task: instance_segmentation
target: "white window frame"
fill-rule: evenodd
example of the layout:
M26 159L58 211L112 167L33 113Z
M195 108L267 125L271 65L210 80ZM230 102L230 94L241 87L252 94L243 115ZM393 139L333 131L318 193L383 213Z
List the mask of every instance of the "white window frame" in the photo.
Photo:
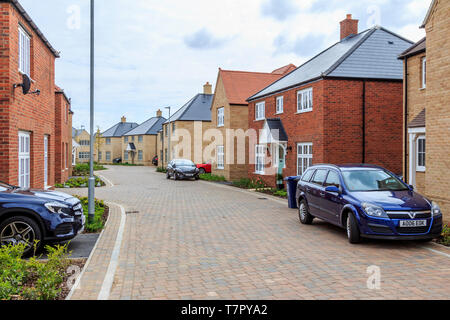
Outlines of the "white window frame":
M111 145L111 138L107 138L105 139L106 141L106 145Z
M264 145L255 145L255 173L257 174L261 174L261 175L265 174L265 164L266 150L266 146Z
M217 109L217 121L218 125L216 126L220 127L224 127L224 107L222 107Z
M109 151L108 150L105 154L105 160L107 161L111 161L111 152Z
M284 111L284 96L281 96L276 98L276 114L282 114Z
M98 153L98 161L102 161L102 153L100 150Z
M416 141L416 155L415 153L416 161L416 171L421 172L425 172L426 170L426 136L424 135L420 136L419 136ZM419 155L422 154L424 155L424 161L423 165L419 163ZM423 140L424 142L424 149L422 152L420 149L420 144L419 142Z
M126 150L124 153L124 161L129 161L129 154Z
M30 76L31 66L31 38L29 34L20 25L18 29L19 33L19 63L18 70L22 73L27 75Z
M143 161L144 159L143 150L138 150L138 161Z
M302 176L305 171L312 165L313 155L313 143L297 143L297 174L298 176ZM305 154L305 150L307 151Z
M125 136L124 138L124 142L127 143L129 142L129 140L128 136Z
M141 143L143 142L143 136L139 136L138 138L138 142Z
M421 79L422 83L421 84L421 88L424 89L426 88L426 57L423 57L421 63L422 68L421 73Z
M217 169L222 170L226 169L225 168L224 163L225 156L224 151L224 146L217 146Z
M301 90L297 92L297 113L302 113L309 112L313 111L313 88L306 88L308 89Z
M49 164L48 160L49 160L48 156L49 152L49 137L48 135L44 135L44 187L47 188L48 186L48 178L49 172L48 167L49 169Z
M265 118L265 102L260 102L255 104L255 120L257 121L266 119Z
M30 188L30 147L31 135L29 132L19 131L19 150L18 154L19 158L19 171L18 169L19 178L18 183L20 188Z

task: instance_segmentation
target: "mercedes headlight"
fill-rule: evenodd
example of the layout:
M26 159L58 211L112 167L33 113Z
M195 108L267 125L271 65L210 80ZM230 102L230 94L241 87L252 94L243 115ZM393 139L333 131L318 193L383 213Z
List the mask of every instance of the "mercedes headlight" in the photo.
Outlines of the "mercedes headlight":
M44 204L44 206L51 212L57 214L63 214L67 212L68 206L64 204L56 202L49 202ZM64 212L65 210L66 212Z

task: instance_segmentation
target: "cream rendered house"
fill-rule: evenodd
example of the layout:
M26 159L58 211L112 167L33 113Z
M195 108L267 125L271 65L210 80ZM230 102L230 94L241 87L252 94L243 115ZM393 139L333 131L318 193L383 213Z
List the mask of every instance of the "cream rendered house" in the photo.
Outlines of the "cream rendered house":
M72 154L76 157L72 159L75 164L88 163L90 159L90 135L83 127L79 129L72 128L72 137L76 144L72 143L76 150L72 150L74 154Z

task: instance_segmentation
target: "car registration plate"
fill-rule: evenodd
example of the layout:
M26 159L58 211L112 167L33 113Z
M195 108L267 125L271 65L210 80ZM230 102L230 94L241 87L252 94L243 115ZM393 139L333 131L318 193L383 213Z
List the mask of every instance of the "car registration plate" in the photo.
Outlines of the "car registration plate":
M427 220L406 220L404 221L400 221L400 227L426 227L427 225Z

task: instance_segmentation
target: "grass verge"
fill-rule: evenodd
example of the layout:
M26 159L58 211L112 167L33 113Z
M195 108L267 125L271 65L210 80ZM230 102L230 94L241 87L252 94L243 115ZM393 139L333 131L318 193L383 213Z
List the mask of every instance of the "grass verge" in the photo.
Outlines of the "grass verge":
M200 174L199 176L201 180L213 182L226 182L226 181L225 177L216 175L208 174Z

